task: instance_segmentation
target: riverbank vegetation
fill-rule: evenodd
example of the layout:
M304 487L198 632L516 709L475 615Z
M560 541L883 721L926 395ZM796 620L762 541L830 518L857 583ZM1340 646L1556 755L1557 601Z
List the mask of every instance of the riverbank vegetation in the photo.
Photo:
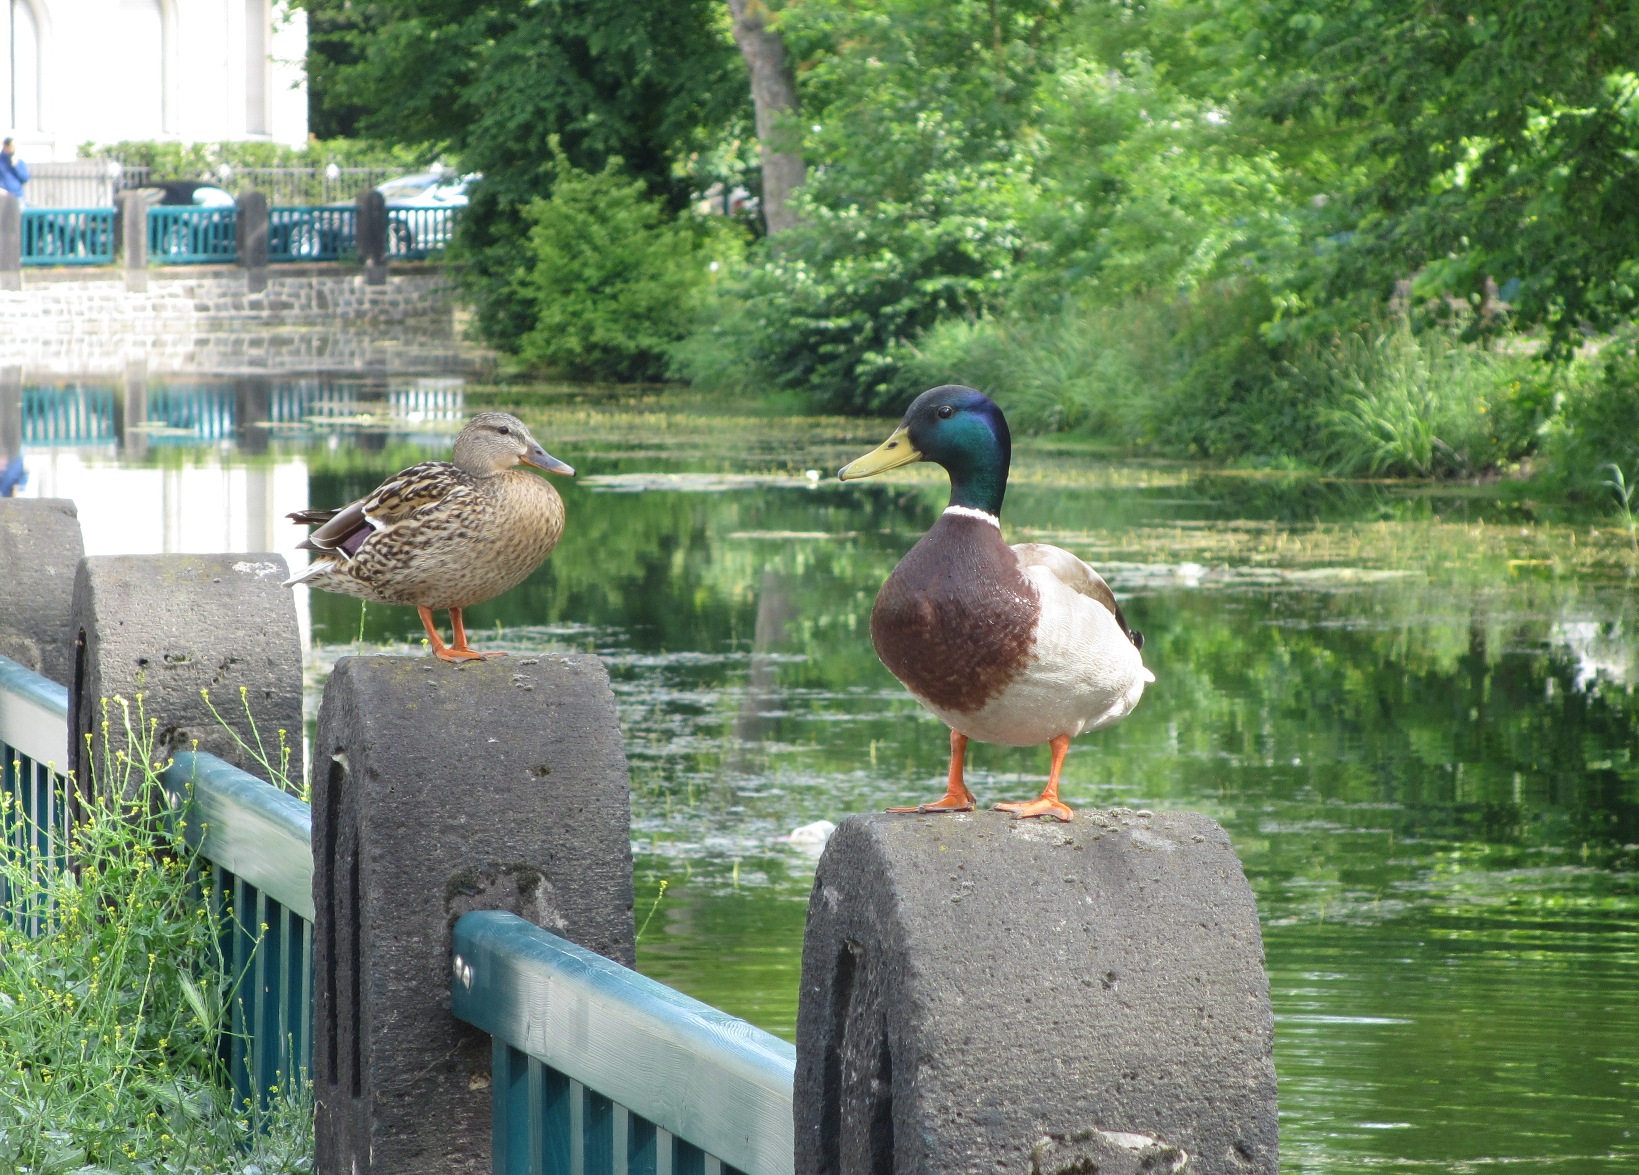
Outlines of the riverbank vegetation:
M1632 470L1639 408L1632 322L1639 289L1639 11L1581 2L1558 6L1198 0L805 0L760 8L678 0L632 10L614 2L452 8L434 0L390 0L354 14L316 81L362 133L452 153L485 177L463 229L462 273L486 339L537 372L629 378L665 373L704 389L788 393L823 411L890 414L928 383L954 379L990 390L1025 431L1076 430L1129 450L1363 474L1472 477L1525 471L1564 491L1596 493L1607 461ZM758 192L762 161L753 127L807 169L775 234L743 215L740 248L680 247L707 216ZM595 256L542 248L541 204L555 184L608 183L630 181L609 207L629 226ZM639 297L630 331L643 353L557 347L558 317L597 319L618 338L623 301L605 297L594 271L622 267L671 300L663 325ZM790 74L794 106L754 108L745 63ZM748 18L784 48L773 65L747 48Z
M211 868L186 842L159 781L152 749L157 722L143 717L140 700L106 702L108 721L125 729L133 753L104 757L66 847L26 823L13 795L0 796L0 819L19 834L0 842L0 880L7 911L0 923L0 1167L29 1175L67 1175L80 1172L294 1175L311 1169L311 1110L309 1090L272 1090L269 1110L235 1103L219 1048L238 978L227 974L221 951L225 928L204 899L200 876Z

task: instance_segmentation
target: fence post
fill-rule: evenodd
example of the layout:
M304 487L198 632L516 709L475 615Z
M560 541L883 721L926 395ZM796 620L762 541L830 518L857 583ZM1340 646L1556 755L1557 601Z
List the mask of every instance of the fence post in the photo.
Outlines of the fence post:
M70 763L82 787L89 785L86 769L129 746L116 696L125 698L137 724L137 693L143 694L142 715L158 721L156 755L199 747L259 776L267 776L257 753L278 767L281 735L291 752L288 773L293 783L302 779L302 652L292 594L281 585L289 570L280 554L246 554L93 556L80 560L74 585L71 623L75 641L75 667L70 690ZM108 699L108 731L103 731L103 699Z
M1225 832L1200 814L1082 810L1072 825L1025 823L1000 814L851 817L834 832L818 867L808 914L799 1001L795 1085L796 1172L800 1175L864 1171L922 1175L1014 1171L1043 1175L1180 1170L1186 1151L1191 1175L1273 1175L1278 1164L1271 1010L1254 899Z
M21 291L22 285L22 201L9 193L0 193L0 291Z
M0 653L64 686L70 682L74 661L72 631L70 625L75 569L83 554L83 542L75 505L70 499L0 498L0 585Z
M383 195L373 187L361 190L356 199L356 229L357 251L364 270L366 285L385 285L387 275L388 251L386 206Z
M490 1175L492 1043L450 1012L451 940L455 920L473 909L505 910L628 966L634 958L628 778L608 674L596 657L553 655L454 665L427 658L350 657L339 662L326 686L313 749L316 1175Z
M266 290L269 255L269 209L266 194L255 190L245 190L237 198L236 229L237 263L246 270L246 293L260 293Z
M118 193L115 198L118 205L118 240L127 292L145 292L148 287L148 194L139 188Z

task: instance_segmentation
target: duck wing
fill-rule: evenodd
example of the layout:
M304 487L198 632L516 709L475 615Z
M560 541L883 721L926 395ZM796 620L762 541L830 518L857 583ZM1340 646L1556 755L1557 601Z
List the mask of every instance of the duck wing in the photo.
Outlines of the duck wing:
M1129 627L1113 592L1103 578L1088 564L1064 549L1046 544L1024 543L1011 546L1022 568L1033 566L1044 567L1069 588L1098 602L1110 612L1136 649L1142 650L1144 643L1143 634Z
M426 462L408 468L390 478L368 496L336 510L310 510L291 513L288 518L302 524L322 523L297 548L328 552L337 552L351 558L367 538L423 511L439 508L474 492L474 478L453 464L446 462Z

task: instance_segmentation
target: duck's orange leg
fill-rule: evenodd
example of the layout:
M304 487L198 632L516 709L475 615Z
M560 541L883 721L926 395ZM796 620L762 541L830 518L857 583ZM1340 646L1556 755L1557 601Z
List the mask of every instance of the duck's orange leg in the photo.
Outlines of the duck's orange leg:
M450 652L466 654L465 659L490 659L506 656L503 651L481 652L471 649L468 643L462 612L460 608L451 608L450 612L454 639Z
M950 733L951 756L946 794L938 800L918 806L889 808L887 812L902 813L968 812L974 810L975 800L965 785L963 777L963 767L968 737L952 729Z
M428 637L434 656L442 660L453 662L481 659L482 655L469 649L447 646L437 629L431 609L424 607L418 607L418 611ZM457 621L458 646L465 644L464 639L460 639L462 634Z
M1070 741L1069 735L1058 735L1051 740L1052 756L1049 779L1040 796L1034 801L1007 802L994 804L996 810L1013 812L1017 818L1025 818L1052 815L1065 822L1072 821L1074 811L1058 799L1059 783L1062 766Z

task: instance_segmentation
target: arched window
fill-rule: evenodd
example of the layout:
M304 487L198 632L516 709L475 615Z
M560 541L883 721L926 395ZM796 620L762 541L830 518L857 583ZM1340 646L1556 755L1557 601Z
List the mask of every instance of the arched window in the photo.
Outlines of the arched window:
M123 67L119 102L108 111L113 123L111 139L152 139L161 137L165 130L165 40L164 19L160 0L116 0L112 43L118 46Z
M40 23L30 0L0 0L7 7L0 14L5 22L5 56L0 65L5 81L5 89L0 98L5 104L6 128L25 134L39 131L41 127L40 104Z

